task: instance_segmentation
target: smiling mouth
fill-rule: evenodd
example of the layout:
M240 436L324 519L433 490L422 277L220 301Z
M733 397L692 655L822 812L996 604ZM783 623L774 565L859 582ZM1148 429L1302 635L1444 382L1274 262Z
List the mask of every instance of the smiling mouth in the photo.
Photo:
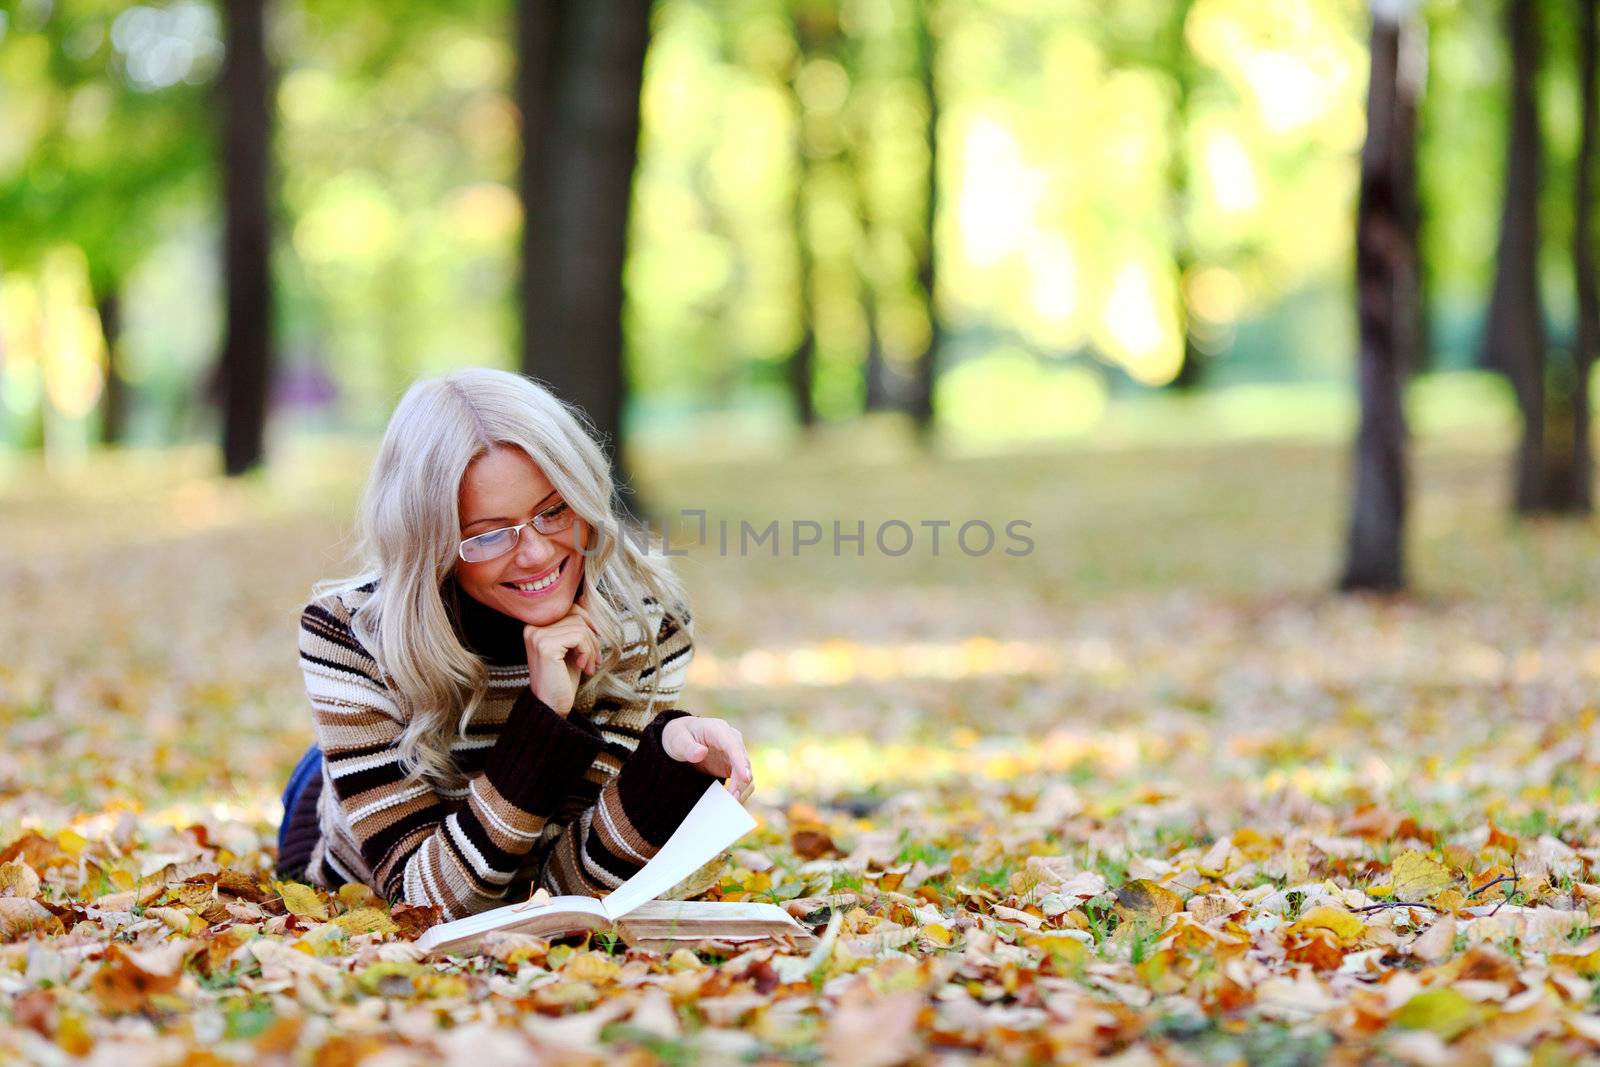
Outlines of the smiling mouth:
M563 575L567 560L563 559L554 570L537 580L517 583L513 582L507 582L499 583L504 587L523 594L541 592L545 591L559 583Z

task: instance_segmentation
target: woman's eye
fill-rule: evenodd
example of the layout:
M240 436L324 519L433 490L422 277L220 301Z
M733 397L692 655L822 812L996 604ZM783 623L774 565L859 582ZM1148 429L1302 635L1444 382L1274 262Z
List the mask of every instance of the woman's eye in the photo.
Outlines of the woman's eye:
M492 547L505 541L509 535L509 531L505 529L501 529L481 535L472 540L483 547Z
M545 516L551 518L558 517L569 508L564 502L544 512Z

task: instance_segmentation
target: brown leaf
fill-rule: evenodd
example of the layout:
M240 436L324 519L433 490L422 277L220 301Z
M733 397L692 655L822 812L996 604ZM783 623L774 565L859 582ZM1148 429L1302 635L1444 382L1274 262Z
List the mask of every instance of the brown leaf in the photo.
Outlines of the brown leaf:
M917 1051L914 1028L923 1002L920 994L905 992L864 1004L845 1001L830 1021L824 1040L827 1062L833 1067L891 1067L913 1057Z
M20 860L37 870L48 866L49 861L62 854L56 843L36 833L31 832L14 841L0 851L0 863L5 863L15 860Z
M1457 925L1453 917L1446 915L1439 918L1421 935L1411 945L1411 955L1428 962L1437 962L1448 957L1452 952L1457 929Z
M390 912L390 917L396 927L399 936L408 940L414 940L427 930L441 921L442 913L440 907L433 905L421 906L402 903L394 905Z
M63 928L60 920L37 900L18 897L0 897L0 942L12 941L34 931L62 932Z
M104 1010L111 1013L125 1013L141 1011L148 1006L151 995L174 992L182 978L182 954L171 952L138 952L113 943L91 979L90 988ZM175 948L184 949L183 943L176 943Z
M813 860L825 857L842 855L840 850L829 834L824 831L816 829L802 829L795 832L791 839L791 846L799 857L806 860Z

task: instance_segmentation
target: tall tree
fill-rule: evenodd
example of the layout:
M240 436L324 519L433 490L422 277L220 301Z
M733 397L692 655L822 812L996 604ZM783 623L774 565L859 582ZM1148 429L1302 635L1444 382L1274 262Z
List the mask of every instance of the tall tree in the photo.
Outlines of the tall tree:
M1515 467L1514 500L1516 510L1525 514L1545 509L1545 403L1546 342L1537 262L1539 242L1538 197L1542 150L1536 92L1540 48L1535 0L1507 0L1506 19L1511 57L1511 91L1504 196L1494 284L1485 325L1485 362L1510 377L1524 424Z
M1368 124L1361 160L1356 239L1356 286L1359 339L1358 369L1361 413L1354 458L1354 489L1341 589L1389 591L1406 585L1403 538L1407 498L1406 439L1402 389L1416 349L1417 249L1411 219L1416 210L1416 99L1421 80L1408 47L1408 34L1416 32L1408 1L1380 0L1372 4L1371 69L1367 102Z
M937 80L936 0L913 0L915 37L919 72L925 103L925 136L927 163L922 231L917 263L918 284L925 302L928 330L925 348L913 364L910 410L921 437L926 440L933 427L935 416L934 394L938 355L944 339L937 298L938 259L937 254L937 221L940 193L938 173L940 101Z
M1597 34L1596 0L1578 0L1581 91L1581 134L1575 185L1574 224L1574 272L1577 294L1578 321L1573 355L1574 379L1571 389L1573 439L1567 493L1573 510L1592 511L1593 458L1588 386L1600 338L1600 290L1597 286L1594 252L1593 207L1596 140L1600 133L1600 89L1597 85Z
M1187 22L1194 0L1176 0L1172 3L1166 33L1165 68L1174 82L1174 97L1168 135L1170 146L1167 173L1167 196L1172 260L1177 283L1176 289L1183 348L1179 367L1170 384L1174 389L1189 390L1201 385L1205 356L1196 341L1186 282L1196 264L1195 244L1188 223L1188 210L1191 198L1187 143L1195 84L1198 78L1197 64L1186 38Z
M239 475L257 466L265 459L265 434L275 361L271 264L271 201L272 75L265 45L266 0L227 0L222 5L225 56L217 86L221 116L222 190L224 223L223 252L226 316L225 335L216 382L220 391L223 421L223 457L226 474Z
M103 1L39 6L7 27L8 46L18 55L47 55L42 77L29 83L25 106L32 119L15 124L28 138L15 166L0 168L0 259L9 271L35 271L52 248L71 244L82 251L108 357L101 403L101 440L110 445L120 441L133 400L123 369L120 339L122 289L126 278L151 249L173 209L197 194L209 195L216 153L210 136L196 132L208 114L204 85L214 72L215 52L202 48L190 53L188 65L164 69L161 78L140 77L109 29L127 6ZM99 100L106 108L88 121L74 101ZM123 136L130 128L139 131L136 139Z
M1485 362L1506 374L1513 385L1523 425L1514 470L1514 509L1520 514L1587 512L1591 502L1592 459L1590 455L1587 379L1593 356L1593 265L1590 259L1594 90L1591 43L1580 41L1586 84L1583 89L1584 138L1578 163L1574 256L1579 289L1579 343L1572 357L1548 351L1538 269L1540 227L1538 198L1542 175L1542 150L1537 95L1542 46L1536 0L1508 0L1506 15L1511 58L1511 97L1504 200L1495 281L1485 327ZM1580 39L1594 13L1580 3Z
M795 165L792 213L800 333L787 361L787 376L796 423L807 430L817 422L814 394L817 347L815 304L817 251L812 239L817 155L822 154L815 130L817 120L808 108L799 85L808 60L820 54L833 55L839 43L837 0L795 3L790 14L796 50L787 85L795 117L793 146Z
M639 135L643 67L650 36L650 0L519 0L521 61L517 83L526 140L521 182L525 217L522 294L522 369L585 411L604 440L622 486L630 483L621 434L627 391L623 322L623 271ZM634 510L627 498L618 498L624 509Z

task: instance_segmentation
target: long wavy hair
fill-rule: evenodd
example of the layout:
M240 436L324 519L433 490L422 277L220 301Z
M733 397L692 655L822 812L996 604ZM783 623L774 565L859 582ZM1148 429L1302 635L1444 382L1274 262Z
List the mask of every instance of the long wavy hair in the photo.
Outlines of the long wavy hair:
M392 414L363 495L356 532L361 571L354 576L316 583L314 595L349 591L376 581L376 590L354 615L353 631L379 665L406 718L399 748L411 779L452 780L459 777L450 760L450 742L464 735L488 688L488 665L460 642L441 590L457 561L460 532L458 491L469 463L496 445L524 450L591 532L582 576L587 606L601 636L602 664L579 684L576 707L604 698L653 706L654 687L635 688L638 673L618 671L625 650L644 641L653 680L662 676L655 620L669 610L693 639L685 589L649 531L618 517L610 465L587 415L534 380L495 369L468 369L413 384Z

